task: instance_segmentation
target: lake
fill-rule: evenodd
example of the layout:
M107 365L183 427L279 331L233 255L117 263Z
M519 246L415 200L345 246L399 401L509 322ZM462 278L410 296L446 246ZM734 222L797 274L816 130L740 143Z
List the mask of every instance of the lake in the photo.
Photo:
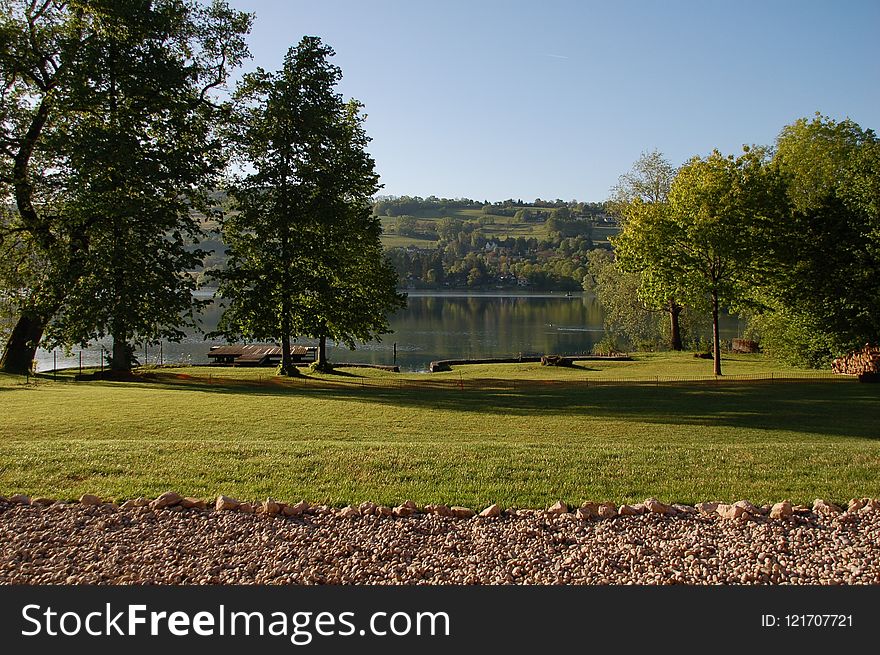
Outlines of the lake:
M331 346L327 355L331 362L352 362L400 365L402 370L426 371L430 362L439 359L501 357L546 353L573 354L590 353L592 346L603 336L603 317L601 309L592 294L577 294L567 298L564 293L470 292L429 292L409 291L408 307L391 318L392 333L385 335L381 341L362 344L354 351ZM210 345L222 345L221 341L205 341L201 334L191 333L180 343L163 342L160 358L166 363L205 364ZM59 350L54 353L58 368L78 366L81 351L83 367L100 365L101 343L82 349L76 348L69 356ZM205 331L213 331L219 319L220 309L216 302L204 311L202 324ZM728 339L740 336L742 325L734 318L725 317L722 326L722 338ZM41 350L37 352L38 371L53 369L53 352ZM146 362L153 365L160 357L160 347L151 345L146 351ZM314 345L315 340L301 339L298 344ZM144 362L144 351L140 350L138 360ZM210 297L210 293L201 291L199 297ZM397 349L396 362L394 358L394 343ZM110 339L103 341L108 348Z

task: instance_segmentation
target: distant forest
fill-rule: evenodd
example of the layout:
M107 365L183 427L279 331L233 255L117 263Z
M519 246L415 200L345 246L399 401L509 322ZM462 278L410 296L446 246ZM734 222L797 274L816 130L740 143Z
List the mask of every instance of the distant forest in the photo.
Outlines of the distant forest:
M616 220L606 212L605 203L537 199L531 202L511 199L493 202L468 199L408 196L377 196L373 205L373 215L381 219L383 228L382 240L388 256L399 276L399 287L413 289L513 289L581 291L587 264L587 253L595 248L609 249L608 236L617 233ZM198 274L201 280L206 279L205 271L224 267L226 247L215 230L216 222L208 217L204 221L206 237L197 245L211 252ZM212 196L217 211L228 211L225 194L218 192Z
M427 198L403 196L378 198L373 206L374 215L382 218L386 248L403 286L420 289L478 289L523 288L538 290L580 290L586 270L586 254L595 247L608 247L607 236L614 232L615 221L607 214L603 203L537 199L532 202L510 199L492 203L463 198L449 199L432 196Z

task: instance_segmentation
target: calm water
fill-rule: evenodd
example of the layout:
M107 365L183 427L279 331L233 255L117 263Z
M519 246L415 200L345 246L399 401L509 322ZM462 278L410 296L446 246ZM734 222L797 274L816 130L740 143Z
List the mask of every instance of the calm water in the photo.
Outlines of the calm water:
M381 341L362 344L355 351L331 346L328 356L332 362L394 363L393 344L397 345L397 362L403 370L424 371L432 360L456 358L506 357L521 354L563 353L569 354L588 353L603 334L603 316L598 303L590 295L533 294L443 292L409 292L408 306L391 319L392 333L384 336ZM193 333L180 343L163 343L161 355L165 363L208 363L207 353L211 345L221 345L220 341L205 341L201 335ZM101 348L99 342L81 351L83 366L99 365ZM220 309L216 303L206 310L202 320L205 331L214 330L219 319ZM80 348L68 356L60 351L54 352L58 367L75 367L79 364ZM722 338L738 337L740 327L735 319L726 319L722 329ZM39 370L44 371L53 368L53 353L40 350L37 356ZM158 346L151 346L146 353L146 363L155 363L161 354ZM300 345L313 345L314 340L299 340ZM141 349L138 359L143 362L145 353Z

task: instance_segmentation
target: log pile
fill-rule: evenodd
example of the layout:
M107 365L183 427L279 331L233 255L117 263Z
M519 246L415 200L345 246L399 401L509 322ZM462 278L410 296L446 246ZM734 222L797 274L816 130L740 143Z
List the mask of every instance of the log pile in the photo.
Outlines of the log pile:
M755 353L759 352L759 344L752 340L736 338L732 340L732 345L731 349L733 353Z
M880 372L880 347L866 344L862 349L836 359L832 363L832 369L833 373L863 376L877 376Z

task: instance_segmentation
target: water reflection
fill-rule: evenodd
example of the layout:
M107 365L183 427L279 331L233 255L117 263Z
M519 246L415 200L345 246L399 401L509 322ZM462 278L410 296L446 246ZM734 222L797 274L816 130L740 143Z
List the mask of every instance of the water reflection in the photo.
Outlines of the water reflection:
M593 296L578 294L568 298L563 294L487 294L410 292L407 308L391 318L392 333L384 336L381 341L362 344L354 351L333 346L329 353L330 361L390 364L394 362L394 343L397 351L396 362L404 370L426 370L431 360L453 358L505 357L521 354L563 353L587 353L603 334L601 309ZM192 332L180 343L162 343L161 358L166 363L208 363L207 353L211 345L220 345L220 341L204 341L202 334ZM203 332L216 328L222 308L215 302L205 308L201 321ZM82 350L83 366L94 366L100 363L101 346L110 347L108 339ZM55 355L58 367L78 366L80 350L76 349L69 357L58 351ZM735 319L726 319L721 333L724 338L737 337L741 328ZM38 370L52 369L53 353L40 350L38 354ZM151 364L160 360L160 347L147 348L146 361ZM311 346L315 341L304 339L297 342ZM144 362L144 351L137 357Z

